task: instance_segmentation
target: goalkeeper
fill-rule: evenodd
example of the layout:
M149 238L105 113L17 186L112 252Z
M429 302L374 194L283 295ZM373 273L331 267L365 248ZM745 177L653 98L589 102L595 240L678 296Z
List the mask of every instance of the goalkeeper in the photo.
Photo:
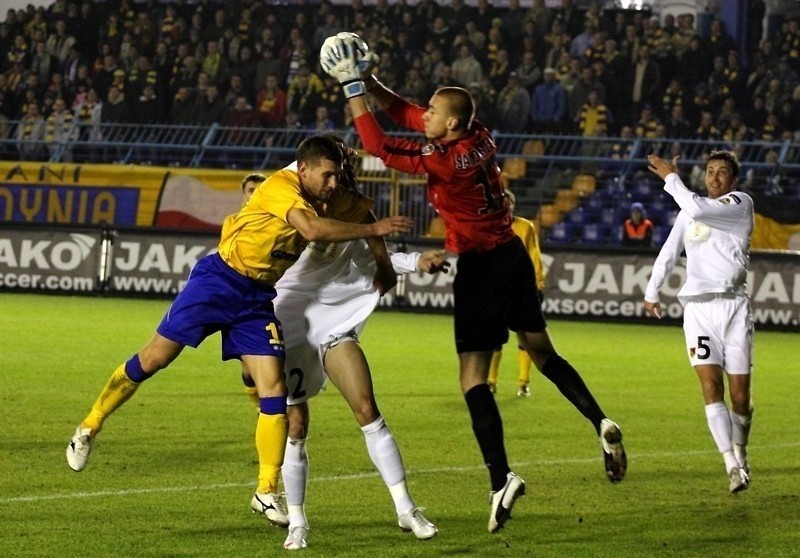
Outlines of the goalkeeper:
M496 147L490 132L474 118L475 104L468 90L447 86L434 92L427 109L404 101L369 74L369 64L374 57L360 38L344 32L325 41L319 54L322 68L341 83L365 149L392 168L411 174L427 174L428 198L446 224L446 249L458 254L457 273L453 284L455 337L460 369L460 382L479 447L489 472L491 485L488 531L497 533L509 518L516 499L525 493L525 482L510 469L504 445L502 420L487 380L493 349L507 342L509 329L514 330L536 366L593 425L602 445L606 477L613 482L621 481L628 466L619 426L607 418L576 370L556 352L549 337L537 293L536 279L532 261L512 229L508 201L503 194L499 169L495 161ZM367 91L397 125L425 133L425 143L387 137L372 114L366 100Z

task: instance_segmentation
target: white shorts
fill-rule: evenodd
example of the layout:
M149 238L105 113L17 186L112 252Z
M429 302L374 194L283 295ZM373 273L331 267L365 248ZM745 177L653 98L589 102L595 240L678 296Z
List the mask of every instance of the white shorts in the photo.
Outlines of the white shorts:
M720 366L729 374L750 374L752 365L753 337L753 328L748 297L740 296L735 297L711 298L707 300L687 302L684 309L684 330L687 349L691 365L715 364Z
M275 312L282 325L285 344L286 356L284 371L288 389L287 405L295 405L304 402L318 394L325 387L327 380L323 365L323 361L326 351L340 342L352 340L357 342L357 337L363 330L367 319L378 305L379 295L376 291L365 291L340 301L324 303L311 300L306 296L280 293L275 302Z

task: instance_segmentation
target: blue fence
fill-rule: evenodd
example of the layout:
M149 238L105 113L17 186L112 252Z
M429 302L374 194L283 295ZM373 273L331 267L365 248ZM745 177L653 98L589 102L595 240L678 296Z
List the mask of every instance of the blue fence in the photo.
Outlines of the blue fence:
M646 156L652 152L667 158L680 154L681 175L697 189L701 189L704 158L713 148L735 149L742 163L741 183L753 190L784 197L792 203L800 203L800 144L796 141L765 142L757 141L726 142L675 138L641 138L558 136L536 136L524 134L496 134L498 161L517 200L517 214L537 220L545 242L612 245L620 242L621 225L633 201L643 202L654 225L656 246L663 242L675 216L675 205L663 195L659 179L647 171ZM194 168L237 168L245 170L280 167L294 159L296 146L313 131L301 129L233 128L219 125L193 126L73 123L49 142L41 138L18 139L19 122L11 122L5 138L0 138L0 159L87 163L145 164ZM424 235L433 216L425 195L422 177L413 177L388 170L370 157L362 158L361 181L367 194L376 199L376 213L381 216L399 212L416 218L416 234ZM350 144L360 148L359 138L352 129L338 131ZM414 134L393 133L399 136L420 137Z

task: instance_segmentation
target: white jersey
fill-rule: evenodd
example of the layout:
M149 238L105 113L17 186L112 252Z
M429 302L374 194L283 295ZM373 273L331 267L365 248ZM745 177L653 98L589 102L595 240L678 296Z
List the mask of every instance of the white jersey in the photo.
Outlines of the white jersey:
M315 395L324 387L326 378L322 361L326 348L344 338L356 336L362 332L368 318L377 306L380 296L372 285L377 266L365 240L334 243L310 243L298 259L276 284L277 295L274 301L275 314L282 324L286 352L285 371L289 394L286 401L290 405L296 405ZM396 274L406 274L417 270L420 253L395 253L390 257Z
M687 189L676 172L666 176L664 190L673 197L681 209L672 229L655 262L645 293L645 301L658 302L660 289L684 250L687 256L687 279L677 295L681 303L710 294L725 294L746 296L746 280L749 257L750 238L754 221L752 200L746 193L734 191L715 199L699 196Z

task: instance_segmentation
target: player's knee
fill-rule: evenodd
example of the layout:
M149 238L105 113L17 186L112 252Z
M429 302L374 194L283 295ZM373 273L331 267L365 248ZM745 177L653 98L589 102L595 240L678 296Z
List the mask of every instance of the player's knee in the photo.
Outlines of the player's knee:
M368 399L364 399L352 407L353 412L356 419L360 426L365 426L375 421L380 415L380 413L375 402Z

